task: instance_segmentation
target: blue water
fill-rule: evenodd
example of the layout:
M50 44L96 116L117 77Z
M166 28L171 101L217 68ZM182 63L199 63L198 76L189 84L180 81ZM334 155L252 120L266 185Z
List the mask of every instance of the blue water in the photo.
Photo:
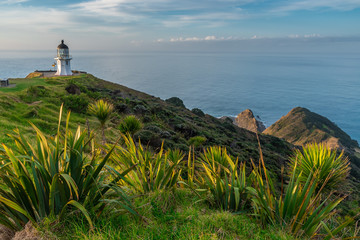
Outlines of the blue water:
M180 97L189 109L197 107L207 113L217 117L224 116L234 116L248 107L269 126L293 108L297 106L305 107L326 117L334 122L354 139L360 141L360 130L358 126L360 122L360 54L298 54L291 54L227 53L113 53L103 54L87 52L73 52L72 69L87 71L100 78L130 87L164 99L174 96ZM41 70L50 69L53 61L54 52L0 52L0 78L9 77L25 77L28 73L37 69Z

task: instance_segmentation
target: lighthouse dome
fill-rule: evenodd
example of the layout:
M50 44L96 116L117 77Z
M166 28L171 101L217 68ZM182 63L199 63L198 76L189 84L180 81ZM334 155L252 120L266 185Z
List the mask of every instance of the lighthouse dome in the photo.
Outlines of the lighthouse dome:
M61 40L61 44L57 46L59 47L56 48L61 49L68 49L68 46L64 44L64 40Z
M58 45L57 50L57 57L60 58L71 58L69 54L69 50L68 46L64 44L64 40L62 40L60 45Z

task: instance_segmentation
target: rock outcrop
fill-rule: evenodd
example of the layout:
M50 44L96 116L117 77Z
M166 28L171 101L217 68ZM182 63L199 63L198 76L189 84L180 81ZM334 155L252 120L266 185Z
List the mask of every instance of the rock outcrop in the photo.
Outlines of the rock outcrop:
M40 233L34 228L31 222L28 222L25 226L23 230L20 231L15 233L15 236L11 239L14 240L45 240L45 238L41 237Z
M263 132L265 129L265 127L263 123L257 119L256 118L253 113L250 109L246 109L235 117L234 120L234 124L238 126L239 127L244 128L250 131L255 132Z
M8 228L2 225L0 225L0 239L3 240L9 240L13 239L13 238L15 234L15 232Z
M302 145L315 142L318 143L322 143L331 148L343 149L348 151L352 151L358 147L358 143L342 130L337 125L326 118L305 108L297 107L290 111L287 115L283 117L268 128L263 133L282 138L295 145Z

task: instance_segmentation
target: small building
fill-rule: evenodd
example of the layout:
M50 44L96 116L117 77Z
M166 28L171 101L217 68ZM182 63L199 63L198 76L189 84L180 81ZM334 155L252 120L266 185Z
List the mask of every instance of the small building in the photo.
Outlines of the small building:
M57 56L55 59L57 62L57 71L55 74L55 75L60 76L68 76L72 75L72 73L70 65L70 61L72 58L69 54L69 50L68 46L64 44L64 40L62 40L60 45L58 45L57 50Z
M9 80L7 79L0 79L0 87L5 87L9 86Z

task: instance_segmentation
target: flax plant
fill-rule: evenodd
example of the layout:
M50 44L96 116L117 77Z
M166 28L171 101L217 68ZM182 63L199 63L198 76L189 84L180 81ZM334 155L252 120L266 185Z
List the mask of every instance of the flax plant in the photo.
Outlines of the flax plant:
M328 148L323 144L313 144L309 144L303 147L302 151L296 149L294 156L290 160L290 172L295 171L296 176L301 174L300 181L304 184L309 176L314 176L317 172L316 177L318 182L319 182L317 191L322 185L326 180L326 184L323 189L328 191L335 190L341 185L349 174L350 170L348 158L344 156L344 150L338 155L336 150L332 150ZM297 168L294 167L295 163L297 163Z
M126 135L122 135L124 142L124 146L117 146L113 155L112 156L112 160L119 165L120 169L124 170L129 168L131 166L136 165L133 171L128 174L125 182L134 189L135 192L142 193L147 193L158 190L164 190L173 189L179 180L180 178L181 170L179 165L185 155L179 150L169 150L165 151L162 145L159 152L157 153L152 152L144 148L139 141L138 146L137 146L129 133Z
M231 156L227 154L227 151L225 147L216 146L212 146L205 149L204 148L204 152L200 154L200 161L205 162L207 163L209 168L213 171L218 173L223 174L223 169L230 167L231 163L233 163Z
M47 217L63 217L70 206L81 211L92 227L92 223L89 212L101 213L106 204L105 200L110 195L126 209L132 213L136 213L128 197L116 184L132 169L127 169L122 173L115 171L106 165L106 164L115 147L110 148L106 155L100 157L93 138L87 139L87 131L81 131L79 126L74 134L69 128L70 112L67 116L65 130L61 128L62 110L61 105L57 134L52 138L48 137L34 125L31 124L36 133L35 141L29 141L16 129L13 138L16 147L9 147L4 144L2 145L0 163L0 223L15 230L21 229L24 224L30 221L35 225Z
M334 196L332 192L328 194L325 198L321 196L321 192L333 176L333 171L330 171L322 182L319 177L320 169L314 171L306 177L303 177L303 172L298 170L299 167L297 159L293 161L292 168L292 173L288 184L285 189L285 193L279 193L275 191L264 162L263 156L260 147L260 156L259 167L253 163L254 168L253 173L255 177L253 193L253 205L254 213L263 225L269 224L282 226L296 236L301 237L305 236L310 237L318 237L320 229L325 226L326 221L332 217L336 206L346 197L340 197ZM332 231L325 238L329 238L330 234L334 234L352 222L350 220Z
M238 162L238 157L234 162L232 159L227 153L226 148L216 147L208 147L201 156L202 172L199 177L202 183L201 185L203 189L208 189L213 196L215 204L224 210L237 211L243 210L250 205L250 192L251 188L249 182L250 181L246 175L245 164Z

